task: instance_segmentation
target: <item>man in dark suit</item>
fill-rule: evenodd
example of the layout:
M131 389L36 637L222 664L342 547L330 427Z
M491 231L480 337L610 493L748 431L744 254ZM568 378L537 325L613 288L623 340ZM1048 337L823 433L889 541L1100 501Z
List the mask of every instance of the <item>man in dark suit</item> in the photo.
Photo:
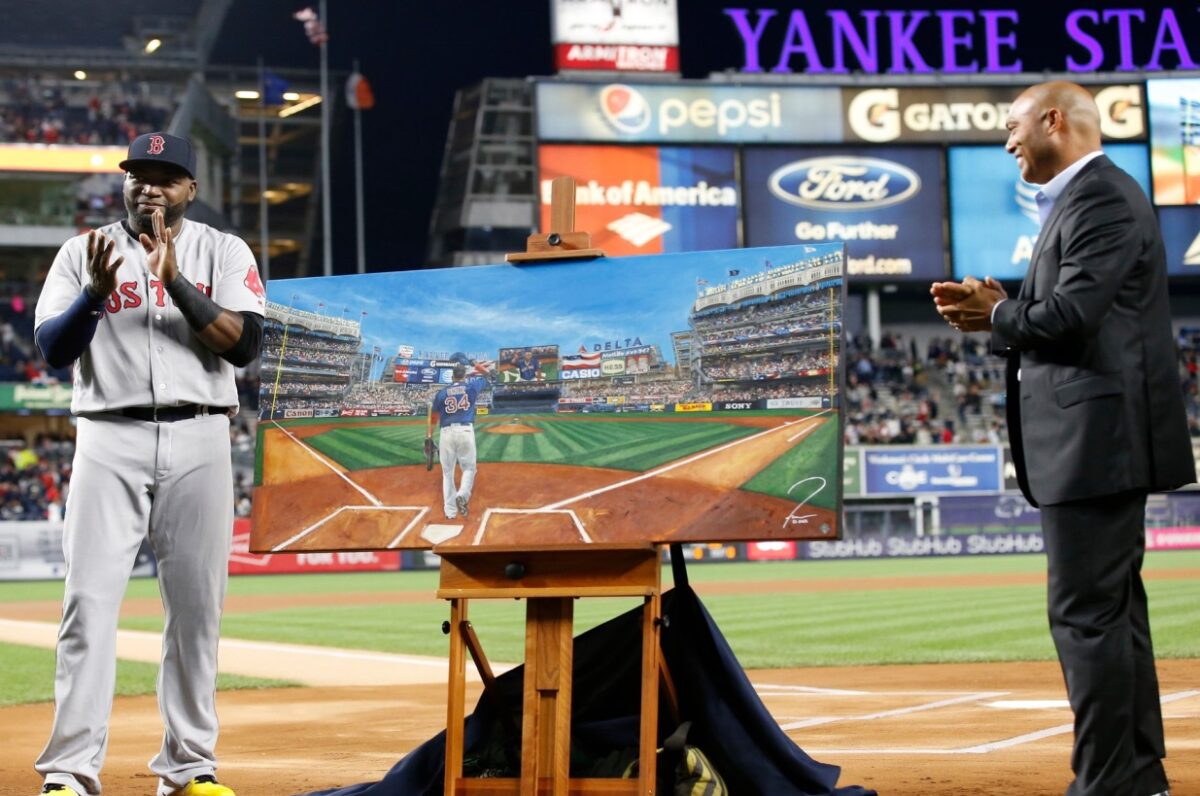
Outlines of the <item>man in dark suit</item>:
M1164 248L1153 210L1139 185L1101 153L1098 109L1088 91L1072 83L1050 82L1025 90L1010 107L1006 150L1015 156L1023 179L1042 186L1036 197L1043 227L1017 298L1010 298L994 278L935 283L930 289L940 315L963 332L990 331L993 351L1007 356L1007 408L1009 436L1021 490L1034 506L1040 505L1048 565L1048 606L1050 625L1075 717L1074 778L1066 796L1160 796L1167 791L1161 711L1141 568L1145 543L1144 512L1147 492L1174 488L1196 481L1170 321Z

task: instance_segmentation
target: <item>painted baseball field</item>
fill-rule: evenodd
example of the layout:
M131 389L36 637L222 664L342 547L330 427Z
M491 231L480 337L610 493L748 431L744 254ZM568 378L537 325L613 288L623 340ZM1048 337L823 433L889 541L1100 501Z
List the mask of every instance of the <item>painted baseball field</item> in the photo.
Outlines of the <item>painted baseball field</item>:
M913 559L692 565L689 578L726 634L764 702L789 736L819 760L843 766L842 782L868 785L889 796L1060 796L1070 779L1071 718L1045 620L1045 560L1040 554L927 560ZM295 793L377 779L401 757L446 726L447 640L439 628L448 608L434 597L436 571L232 577L222 630L219 758L222 779L246 794ZM0 771L5 793L34 793L41 783L32 766L51 722L55 632L61 608L61 582L0 584L0 656L6 664L0 687ZM1155 635L1172 793L1200 793L1200 551L1148 553L1145 572ZM134 580L125 599L117 643L121 659L104 784L106 793L143 793L153 783L145 764L162 740L154 692L162 607L154 580ZM523 649L523 603L482 600L472 608L473 623L492 663L520 660ZM581 631L629 607L629 601L594 599L576 603Z
M843 296L841 245L820 245L612 259L538 266L491 266L273 282L269 296L251 546L256 551L406 549L446 545L509 545L837 538L841 504L840 361Z

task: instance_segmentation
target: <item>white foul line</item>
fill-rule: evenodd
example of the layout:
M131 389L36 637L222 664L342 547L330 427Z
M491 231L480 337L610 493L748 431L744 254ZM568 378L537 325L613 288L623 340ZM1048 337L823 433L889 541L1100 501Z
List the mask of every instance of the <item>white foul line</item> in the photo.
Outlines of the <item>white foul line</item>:
M420 509L416 515L402 531L387 545L387 549L391 549L398 545L425 515L429 512L429 507L419 507ZM389 507L387 508L405 509L418 508L418 507Z
M858 716L830 717L815 718L791 723L780 726L784 731L826 724L844 721L866 721L912 714L968 702L974 702L1003 696L1008 692L979 692L923 704Z
M357 484L340 471L328 460L315 451L273 419L272 424L296 443L304 450L370 501L374 506L381 507L382 503L363 488Z
M877 754L912 755L943 755L984 754L1072 732L1074 723L1055 726L999 741L966 747L952 748L899 748L877 749L809 749L807 753L815 755L854 755ZM1161 697L1160 702L1164 704L1200 696L1200 690L1190 690Z
M787 422L781 425L725 444L699 453L684 459L647 472L635 477L603 487L542 507L542 510L554 510L578 501L621 488L657 476L719 452L744 443L820 416L833 410L827 409L809 417Z
M815 418L811 425L801 426L797 433L788 438L788 442L793 442L801 437L806 435L815 428L816 425Z
M582 540L590 545L593 541L586 531L573 509L553 509L549 508L535 509L490 508L485 511L473 543L479 545L483 537L488 522L492 514L502 513L507 514L566 514L571 517Z
M291 545L309 535L323 525L344 512L381 511L418 511L417 515L401 533L386 547L390 549L394 544L398 543L419 519L428 511L428 507L412 506L377 506L342 506L286 540L271 548L271 552L284 552Z

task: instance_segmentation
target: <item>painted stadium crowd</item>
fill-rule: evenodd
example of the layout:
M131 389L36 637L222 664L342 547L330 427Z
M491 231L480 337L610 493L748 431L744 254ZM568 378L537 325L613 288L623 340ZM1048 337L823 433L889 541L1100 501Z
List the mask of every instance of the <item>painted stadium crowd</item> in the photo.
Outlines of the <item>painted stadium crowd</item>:
M91 145L126 145L139 135L165 127L172 102L168 96L156 97L148 84L140 82L84 83L27 78L0 80L0 142Z
M706 356L701 361L701 369L704 376L709 379L724 380L760 380L784 378L806 375L808 371L829 369L831 359L828 351L816 351L771 357L739 358L712 357Z
M360 355L343 351L324 349L312 348L307 345L296 345L292 340L287 348L282 350L278 345L264 347L261 360L270 369L280 361L281 355L284 363L293 362L329 366L330 368L339 367L346 369L360 359Z

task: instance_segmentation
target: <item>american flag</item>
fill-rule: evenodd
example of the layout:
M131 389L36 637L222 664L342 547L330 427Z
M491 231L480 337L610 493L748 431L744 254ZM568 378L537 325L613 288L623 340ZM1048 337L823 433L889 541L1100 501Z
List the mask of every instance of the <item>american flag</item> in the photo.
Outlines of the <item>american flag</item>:
M294 13L294 18L304 24L304 31L310 42L314 45L320 46L328 42L329 37L324 24L315 10L309 6Z

